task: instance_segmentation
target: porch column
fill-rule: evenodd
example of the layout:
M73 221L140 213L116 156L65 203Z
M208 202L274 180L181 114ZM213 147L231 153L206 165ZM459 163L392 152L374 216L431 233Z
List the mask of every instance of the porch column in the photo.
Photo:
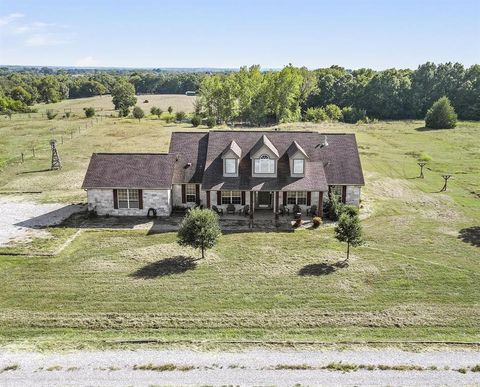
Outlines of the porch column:
M323 191L319 191L319 199L318 204L317 215L322 218L323 218Z
M211 204L210 193L211 191L209 190L207 191L206 192L206 202L207 202L206 204L207 208L211 208Z
M253 215L255 209L254 196L254 192L252 191L250 191L250 210Z
M278 213L279 209L279 191L276 191L275 194L275 204L274 209L275 213Z

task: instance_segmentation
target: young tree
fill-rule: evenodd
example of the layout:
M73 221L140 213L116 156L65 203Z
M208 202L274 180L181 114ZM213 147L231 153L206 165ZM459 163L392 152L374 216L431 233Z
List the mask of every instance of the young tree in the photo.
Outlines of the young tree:
M197 249L201 249L202 257L203 259L205 256L205 250L213 247L217 242L221 234L221 232L218 221L218 215L209 209L194 208L188 211L181 223L177 236L178 238L177 242L182 246L189 246Z
M156 116L160 119L161 116L163 112L163 110L155 106L150 109L150 113L153 115L158 115Z
M216 121L215 117L208 117L206 121L208 128L212 128L215 127L217 122Z
M140 123L140 121L145 115L144 111L139 106L135 106L132 113L134 118L138 119Z
M456 127L457 115L447 96L444 96L437 100L427 112L425 119L425 123L426 127L434 129L448 129Z
M95 114L95 109L92 107L87 107L89 108L84 108L85 116L88 118L90 118L94 116Z
M171 106L169 106L168 109L167 109L170 114L172 114L173 110L173 107Z
M347 213L343 213L340 217L336 227L335 228L335 236L338 241L347 243L347 256L344 262L347 262L349 258L350 244L354 247L361 245L363 242L362 229L359 217L356 215L351 216Z
M186 113L182 111L178 111L177 113L176 111L175 118L176 116L176 121L180 122L184 120L186 117Z
M194 115L191 120L191 123L193 127L197 127L201 124L202 120L200 116L196 115Z
M127 81L122 79L117 82L114 86L111 92L112 96L112 101L114 105L116 110L128 109L132 106L134 106L138 99L135 96L135 89L133 85Z

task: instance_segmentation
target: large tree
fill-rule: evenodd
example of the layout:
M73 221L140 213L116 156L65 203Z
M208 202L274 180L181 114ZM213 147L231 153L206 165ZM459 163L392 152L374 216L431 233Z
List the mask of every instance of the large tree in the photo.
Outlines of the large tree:
M112 97L112 101L114 105L116 110L122 110L130 108L132 106L134 106L138 99L135 96L135 89L133 85L127 81L122 79L115 84L111 92Z
M205 258L205 250L214 247L218 240L221 234L217 214L209 209L194 208L189 210L182 221L177 235L178 239L177 242L182 246L189 246L201 250L202 258Z

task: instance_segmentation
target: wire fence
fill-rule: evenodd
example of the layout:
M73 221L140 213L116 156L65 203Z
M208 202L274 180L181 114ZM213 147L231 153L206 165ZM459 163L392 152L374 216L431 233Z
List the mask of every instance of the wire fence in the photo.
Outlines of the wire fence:
M39 140L39 143L34 143L30 146L26 146L22 149L19 149L18 153L11 157L0 160L0 167L5 167L14 164L22 164L29 160L33 160L44 157L45 153L50 153L51 151L50 139L55 139L57 142L57 147L65 144L85 134L89 128L93 128L97 124L102 122L108 116L98 115L82 123L76 122L66 128L58 128L54 126L48 130L52 133L49 140L45 139ZM33 119L35 115L44 117L44 113L36 112L38 113L21 113L23 117L19 117L22 119Z

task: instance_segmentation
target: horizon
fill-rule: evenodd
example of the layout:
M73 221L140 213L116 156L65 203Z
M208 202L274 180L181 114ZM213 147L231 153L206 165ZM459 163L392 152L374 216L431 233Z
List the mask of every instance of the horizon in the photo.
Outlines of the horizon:
M264 69L277 70L289 64L310 69L323 68L337 65L350 70L365 68L380 70L391 68L415 69L424 62L442 63L459 62L467 67L480 63L480 45L476 39L480 34L480 24L477 19L480 9L480 2L473 0L436 0L383 2L379 0L316 1L311 0L289 1L266 0L259 2L248 0L238 3L209 0L198 3L191 0L184 0L174 4L144 0L134 2L122 2L85 0L80 4L67 4L59 0L44 1L40 4L32 0L19 1L3 0L0 9L0 55L3 66L36 67L54 67L92 69L112 68L129 69L237 69L244 65L258 64Z

